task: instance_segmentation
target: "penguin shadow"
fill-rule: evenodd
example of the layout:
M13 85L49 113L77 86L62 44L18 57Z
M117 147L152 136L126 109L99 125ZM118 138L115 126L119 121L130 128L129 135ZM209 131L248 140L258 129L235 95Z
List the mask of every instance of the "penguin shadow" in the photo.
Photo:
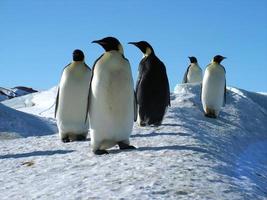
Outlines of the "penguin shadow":
M110 154L118 154L124 152L129 152L136 151L137 147L136 149L124 149L124 150L117 148L111 148L113 149L109 149L108 152Z
M167 146L151 147L139 147L135 150L138 151L159 151L168 150L177 151L186 150L195 152L200 153L207 153L205 154L211 153L205 149L199 147L187 146L173 145L171 146Z
M176 127L180 126L181 127L183 125L177 124L173 123L175 124L168 123L164 123L160 125L163 126L167 126Z
M190 136L190 134L182 132L177 133L169 132L161 132L159 133L155 132L151 132L147 134L139 134L131 135L131 138L142 137L149 137L164 136Z
M91 140L91 138L86 138L85 140L75 141L73 142L90 142Z
M37 151L25 153L14 154L0 155L0 159L20 158L32 157L37 156L52 156L58 154L65 154L74 152L74 150L50 150L46 151Z

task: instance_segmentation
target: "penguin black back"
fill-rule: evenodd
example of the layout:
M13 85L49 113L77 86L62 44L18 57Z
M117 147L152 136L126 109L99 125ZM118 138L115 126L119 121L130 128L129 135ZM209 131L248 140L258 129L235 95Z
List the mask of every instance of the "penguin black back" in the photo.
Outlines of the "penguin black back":
M165 66L163 62L156 56L153 49L151 45L145 41L141 41L139 42L133 42L129 43L138 47L143 53L145 57L141 61L139 65L139 72L137 81L136 86L137 102L139 107L139 116L143 124L149 124L159 125L161 122L165 113L166 108L170 103L170 97L169 84Z

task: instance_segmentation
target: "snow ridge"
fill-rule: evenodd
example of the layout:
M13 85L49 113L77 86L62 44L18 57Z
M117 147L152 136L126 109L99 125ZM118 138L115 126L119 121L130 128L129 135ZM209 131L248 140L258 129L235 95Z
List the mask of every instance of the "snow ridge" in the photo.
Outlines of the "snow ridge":
M122 151L115 147L109 150L110 154L103 156L96 156L90 152L90 141L64 144L59 141L57 134L51 134L39 125L40 132L35 135L47 135L40 137L35 136L10 140L0 140L0 183L4 186L0 188L0 199L267 199L267 95L255 93L231 87L227 87L227 96L226 103L218 119L211 119L204 116L200 99L200 84L181 84L176 86L174 92L171 96L171 105L161 126L140 128L135 124L131 138L131 143L139 148L133 151ZM29 113L33 113L46 118L37 118L51 127L56 124L53 118L53 105L56 94L56 87L44 92L36 93L26 98L3 101L5 105L15 106L21 104L16 109ZM0 120L5 119L1 111L11 112L15 115L19 114L21 119L27 119L29 115L22 116L21 112L8 110L0 104ZM30 106L26 106L22 103L27 99ZM24 137L29 135L23 135L18 131L20 136ZM24 124L18 128L29 126Z

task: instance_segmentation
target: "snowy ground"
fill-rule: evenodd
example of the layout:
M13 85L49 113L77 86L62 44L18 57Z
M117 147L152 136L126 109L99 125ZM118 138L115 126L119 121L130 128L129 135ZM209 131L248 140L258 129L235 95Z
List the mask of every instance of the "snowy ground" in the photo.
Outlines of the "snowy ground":
M0 140L0 199L118 199L267 199L267 96L233 88L228 88L227 99L227 105L223 109L219 119L208 119L203 116L199 95L200 91L200 85L178 85L172 97L172 106L168 111L162 126L158 128L140 128L135 125L130 142L138 148L132 151L121 151L116 148L111 149L109 155L99 156L93 155L90 150L90 141L69 143L65 144L59 141L57 134L42 134L36 131L36 136L25 137L18 126L17 133L25 138ZM22 111L39 115L38 119L45 123L56 132L53 118L53 105L56 92L56 87L48 91L34 94L22 99L13 99L3 103ZM11 110L15 116L16 111L3 107L8 114ZM21 120L27 120L29 115L21 116ZM0 112L0 120L5 117ZM1 128L6 125L2 123ZM39 132L44 128L40 127Z

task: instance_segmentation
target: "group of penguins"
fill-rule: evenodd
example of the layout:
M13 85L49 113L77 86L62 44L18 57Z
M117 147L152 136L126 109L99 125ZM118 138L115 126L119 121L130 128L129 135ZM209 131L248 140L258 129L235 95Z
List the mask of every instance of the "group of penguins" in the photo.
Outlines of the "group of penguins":
M125 58L123 48L119 40L113 37L107 37L100 40L96 40L92 42L101 45L105 51L94 63L92 70L85 64L83 51L76 49L73 53L73 61L64 68L61 78L56 99L55 113L60 139L64 142L86 140L89 128L92 152L97 155L108 154L108 149L116 145L121 149L136 149L130 143L129 139L133 128L134 120L138 122L139 126L159 126L170 103L170 94L169 83L164 63L157 57L151 45L147 41L133 42L128 43L139 48L143 52L143 57L139 65L137 82L135 90L129 61ZM225 69L220 63L225 57L217 55L207 67L202 81L202 71L197 62L196 57L189 57L191 62L185 74L183 82L185 83L202 82L202 102L204 111L206 116L216 118L225 100L225 90L226 86L225 75Z

